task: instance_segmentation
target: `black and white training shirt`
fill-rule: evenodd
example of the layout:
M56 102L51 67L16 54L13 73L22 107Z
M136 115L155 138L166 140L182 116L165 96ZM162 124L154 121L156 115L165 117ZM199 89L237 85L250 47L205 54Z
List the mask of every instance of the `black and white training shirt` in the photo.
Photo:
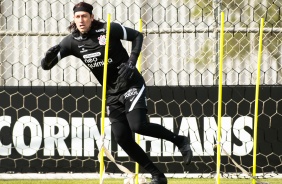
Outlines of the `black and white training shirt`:
M65 37L60 43L60 50L57 56L58 57L51 61L42 60L42 67L45 69L50 69L60 60L68 56L72 55L82 60L85 65L90 69L101 85L103 82L104 54L105 50L106 38L106 23L100 23L89 31L87 34L81 35L78 30ZM143 39L143 35L139 32L133 29L125 27L119 24L115 23L111 23L110 33L109 48L108 58L107 85L107 95L112 95L124 92L130 87L137 85L144 82L143 78L136 68L134 74L131 79L124 79L120 78L118 73L119 69L117 68L120 64L128 61L129 57L128 53L122 45L121 40L127 40L132 42L132 48L130 57L137 59L141 50ZM50 66L49 68L44 68L44 64Z

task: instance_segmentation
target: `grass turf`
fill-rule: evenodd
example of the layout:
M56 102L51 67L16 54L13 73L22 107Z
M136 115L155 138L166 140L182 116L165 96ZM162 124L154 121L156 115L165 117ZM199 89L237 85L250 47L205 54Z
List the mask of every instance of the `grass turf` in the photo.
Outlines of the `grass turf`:
M67 180L61 179L63 180L0 180L0 183L11 184L99 184L99 180L71 180ZM168 178L168 184L215 184L215 179L176 179ZM221 179L220 182L222 184L252 184L251 179ZM123 184L123 179L105 179L103 184ZM271 184L280 184L282 183L282 179L262 179L264 180L259 180L259 181Z

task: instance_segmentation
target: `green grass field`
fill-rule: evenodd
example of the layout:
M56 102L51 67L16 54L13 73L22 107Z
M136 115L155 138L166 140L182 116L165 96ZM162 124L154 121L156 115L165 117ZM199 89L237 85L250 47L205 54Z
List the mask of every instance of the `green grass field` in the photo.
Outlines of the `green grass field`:
M0 183L11 184L99 184L99 180L0 180ZM172 179L168 178L168 184L215 184L215 180L213 179ZM249 179L221 179L220 182L222 184L251 184L251 180ZM264 180L259 180L265 184L280 184L282 183L282 179L262 179ZM123 180L121 179L105 179L103 184L123 184ZM257 182L259 184L263 184L258 182Z

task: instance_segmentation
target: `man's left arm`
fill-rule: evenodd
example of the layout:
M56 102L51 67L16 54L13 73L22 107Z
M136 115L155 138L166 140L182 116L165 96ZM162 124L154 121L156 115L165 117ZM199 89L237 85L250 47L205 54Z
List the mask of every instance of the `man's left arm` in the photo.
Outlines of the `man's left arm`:
M111 23L111 36L114 37L124 40L131 41L132 43L132 49L128 61L131 61L131 65L132 64L135 66L139 55L141 51L143 42L143 34L138 31L124 26L116 23Z

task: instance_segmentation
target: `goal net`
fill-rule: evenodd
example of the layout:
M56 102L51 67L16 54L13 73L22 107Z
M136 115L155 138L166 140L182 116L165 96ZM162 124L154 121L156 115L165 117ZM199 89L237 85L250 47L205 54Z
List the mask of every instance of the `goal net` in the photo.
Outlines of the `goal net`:
M183 165L180 151L171 142L140 135L140 144L160 170L166 173L168 177L213 177L216 172L216 165L217 123L219 55L220 12L225 12L225 37L224 44L222 117L221 156L220 172L226 177L247 177L253 170L253 157L257 158L256 171L263 177L270 177L278 175L282 172L281 162L282 146L281 138L282 104L281 98L282 90L282 4L280 0L247 1L213 0L134 0L96 1L84 0L93 5L95 18L105 21L109 12L113 21L138 30L140 18L143 24L144 43L142 49L141 72L145 79L147 86L148 117L150 122L159 123L178 134L189 136L194 154L193 162L188 166ZM82 62L73 57L64 58L50 71L41 70L40 61L48 49L61 41L63 37L69 34L66 29L73 19L73 7L79 0L0 0L0 7L0 174L19 173L92 173L99 173L98 155L101 144L101 103L102 89L95 78ZM253 156L254 136L254 114L260 19L265 17L265 24L261 68L258 122L258 153ZM112 138L110 122L106 116L105 127L105 146L111 153L117 162L134 172L135 164ZM105 171L111 175L122 176L122 172L109 160L105 157ZM131 48L130 43L124 42L124 46L129 52ZM140 168L140 173L147 172Z

